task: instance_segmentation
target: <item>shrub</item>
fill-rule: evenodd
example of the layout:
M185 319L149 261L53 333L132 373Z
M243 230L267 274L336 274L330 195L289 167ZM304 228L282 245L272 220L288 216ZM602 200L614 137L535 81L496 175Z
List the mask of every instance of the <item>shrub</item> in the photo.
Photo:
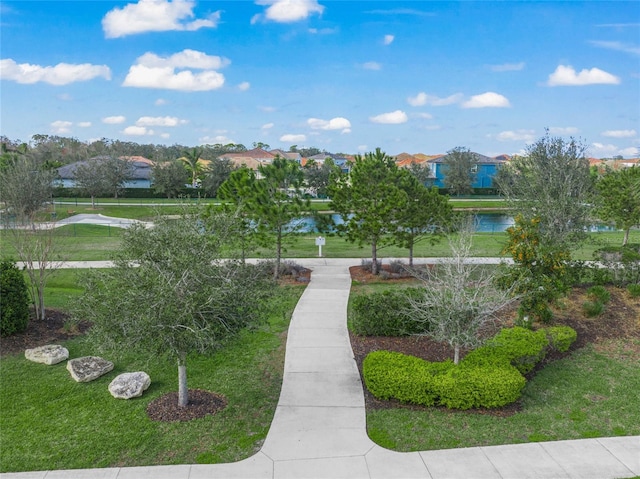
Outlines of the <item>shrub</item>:
M373 272L373 264L372 260L368 259L362 259L361 261L361 265L364 270L368 272ZM377 270L380 271L382 270L382 263L381 259L376 261L377 266Z
M602 265L602 269L606 270L611 282L618 286L622 286L631 283L640 283L640 245L631 243L624 246L609 246L597 250L594 254L595 259Z
M568 326L554 326L545 329L550 347L560 352L566 352L575 341L577 338L577 332L572 328Z
M635 298L640 297L640 284L630 284L628 285L627 286L627 291L631 297Z
M25 331L27 327L29 319L29 296L27 286L25 282L23 274L12 261L5 260L0 263L0 336L7 336Z
M389 290L373 294L357 296L352 300L351 311L351 325L354 333L361 336L405 336L425 332L425 327L418 322L412 320L411 316L405 312L407 304L407 297L420 295L421 288L408 288L403 290Z
M598 301L604 304L608 303L610 299L610 293L604 286L600 285L590 287L587 291L587 296L593 301Z
M402 275L407 274L407 268L405 264L400 260L392 260L389 264L389 270L392 274L393 273Z
M397 399L401 401L426 406L432 406L436 403L437 395L434 389L434 378L444 373L453 367L453 363L449 361L438 363L431 363L418 358L400 353L388 351L376 351L367 355L363 363L363 374L366 387L376 397L382 399Z
M583 312L586 317L595 317L601 315L604 310L604 304L599 301L585 301L582 306Z
M505 363L513 365L521 374L526 374L532 370L538 362L544 358L546 349L549 344L544 330L533 331L520 327L503 329L485 345L471 352L462 361L468 365L481 365L499 367Z
M518 400L527 381L513 366L493 367L468 366L463 362L457 368L448 370L446 374L438 376L434 379L436 391L439 397L439 403L448 408L464 410L474 408L493 408L502 407Z

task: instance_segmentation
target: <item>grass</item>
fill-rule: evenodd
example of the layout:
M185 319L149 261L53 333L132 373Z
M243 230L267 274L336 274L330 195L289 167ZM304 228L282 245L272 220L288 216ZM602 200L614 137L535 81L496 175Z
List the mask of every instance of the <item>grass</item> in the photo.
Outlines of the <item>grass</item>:
M384 447L399 451L413 451L545 441L640 434L640 401L636 393L640 387L640 372L637 355L624 354L610 355L588 346L564 359L548 365L527 383L523 393L522 411L508 417L504 417L466 412L455 412L437 408L418 410L403 408L369 411L367 415L368 432L372 440Z
M150 421L145 412L147 404L157 397L177 389L177 369L174 363L161 358L148 358L129 354L117 360L114 371L90 383L77 383L71 379L63 363L51 367L30 362L20 355L2 358L0 362L2 385L0 392L0 472L15 471L190 463L233 462L250 456L258 450L268 431L280 393L284 356L284 335L292 312L304 286L282 288L287 300L281 312L270 318L268 323L258 331L243 332L224 349L210 356L192 355L188 360L189 387L214 391L224 395L229 405L216 415L187 422L166 423ZM144 370L152 377L152 385L141 398L126 401L113 399L107 389L109 383L119 372ZM82 339L65 342L72 358L92 354ZM65 278L59 277L59 285L65 284Z

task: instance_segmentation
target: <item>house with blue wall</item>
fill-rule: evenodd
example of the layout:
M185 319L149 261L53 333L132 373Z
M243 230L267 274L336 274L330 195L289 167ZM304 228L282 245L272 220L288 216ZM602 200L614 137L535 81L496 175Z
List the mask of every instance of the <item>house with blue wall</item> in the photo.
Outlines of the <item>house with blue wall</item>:
M140 156L119 157L129 162L132 166L132 170L130 178L123 183L122 188L151 188L152 169L154 165L152 161ZM55 185L72 189L76 186L75 177L75 172L77 168L88 163L88 161L93 161L109 158L108 157L94 157L89 160L77 162L58 168L58 178Z
M472 184L472 188L491 188L495 187L493 180L499 168L508 160L504 154L496 157L489 157L480 154L474 153L476 160L476 164L472 172L475 178ZM434 179L433 185L442 188L446 187L444 182L446 175L446 171L447 167L445 163L445 159L446 155L443 155L427 160L431 171L431 175Z

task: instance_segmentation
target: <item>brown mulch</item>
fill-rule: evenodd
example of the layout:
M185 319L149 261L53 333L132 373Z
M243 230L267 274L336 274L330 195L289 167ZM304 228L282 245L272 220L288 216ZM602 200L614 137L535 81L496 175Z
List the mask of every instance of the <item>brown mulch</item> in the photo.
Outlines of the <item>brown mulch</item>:
M196 389L188 389L188 404L184 407L178 406L178 392L171 392L163 395L149 403L146 410L148 416L151 420L167 422L184 421L188 421L215 414L226 407L227 401L225 397L216 393L208 391Z
M567 325L575 329L578 334L577 340L567 353L549 352L545 358L527 377L529 379L547 364L567 356L572 352L591 343L602 350L607 348L611 341L633 339L640 340L640 298L633 299L623 290L611 287L607 288L611 294L611 299L600 316L593 318L586 318L581 309L583 302L587 300L586 293L587 287L576 287L554 312L554 325ZM438 362L453 358L453 350L445 343L434 341L426 337L362 337L350 334L351 345L362 378L362 362L369 352L380 350L394 351L418 357L431 362ZM365 387L365 402L367 409L379 409L398 408L421 409L421 407L404 404L394 400L387 401L376 399ZM360 266L354 266L350 268L352 280L363 284L382 281L380 277L373 275ZM518 402L504 408L493 410L475 410L470 412L503 416L507 416L521 410ZM516 307L511 307L502 313L501 318L505 325L512 324L516 316ZM632 353L640 358L640 347L638 341L625 344L626 349L633 349ZM383 281L390 284L414 280L406 277L395 277ZM383 269L388 270L388 266L384 264ZM467 351L461 351L462 358Z

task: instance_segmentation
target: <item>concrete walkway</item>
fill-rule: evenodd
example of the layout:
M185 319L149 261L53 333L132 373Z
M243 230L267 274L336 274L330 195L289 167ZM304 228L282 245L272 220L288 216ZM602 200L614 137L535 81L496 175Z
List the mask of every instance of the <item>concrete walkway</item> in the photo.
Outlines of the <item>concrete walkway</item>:
M39 479L70 478L96 479L155 478L188 479L211 478L244 478L277 479L294 478L403 479L416 478L433 479L580 478L609 479L626 478L640 475L640 436L607 438L403 453L386 450L374 444L367 436L363 389L350 345L346 325L346 310L351 282L348 267L360 262L352 259L342 260L308 259L300 261L313 270L312 277L293 314L287 342L283 385L272 425L260 452L246 460L231 464L162 466L0 474L1 478L35 478Z

